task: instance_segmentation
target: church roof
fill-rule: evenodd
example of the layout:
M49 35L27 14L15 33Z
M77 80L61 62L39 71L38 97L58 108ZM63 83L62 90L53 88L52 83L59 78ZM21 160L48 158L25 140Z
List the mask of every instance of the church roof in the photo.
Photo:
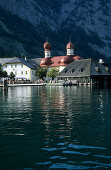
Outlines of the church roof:
M81 59L83 60L74 61L70 64L65 67L58 75L57 77L77 77L92 76L102 76L102 75L106 76L110 75L111 77L111 70L107 67L97 62L92 59Z
M80 60L82 58L78 56L69 56L65 55L67 56L58 56L50 57L50 61L51 60L49 64L46 64L48 63L44 61L47 61L47 58L42 58L40 64L41 67L58 67L62 66L67 65L72 62L72 61L76 59L76 60Z

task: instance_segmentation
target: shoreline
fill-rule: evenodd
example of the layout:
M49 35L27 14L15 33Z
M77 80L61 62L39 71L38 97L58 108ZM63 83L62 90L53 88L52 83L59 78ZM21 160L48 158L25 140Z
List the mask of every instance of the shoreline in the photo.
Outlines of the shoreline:
M0 86L1 87L12 87L25 86L45 86L47 84L8 84L7 86L1 85Z

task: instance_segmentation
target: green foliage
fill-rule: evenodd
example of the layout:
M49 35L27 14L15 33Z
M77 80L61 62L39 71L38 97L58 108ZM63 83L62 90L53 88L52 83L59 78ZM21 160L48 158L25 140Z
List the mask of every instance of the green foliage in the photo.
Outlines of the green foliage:
M0 77L2 77L2 69L0 67Z
M41 79L43 79L43 77L46 77L47 73L47 68L38 68L36 71L36 76L37 76Z
M9 78L14 79L15 77L14 73L12 72L10 72Z
M59 70L52 68L51 71L48 71L47 74L48 77L52 77L53 80L57 75L59 71Z
M4 71L2 72L3 76L4 77L8 77L8 75L6 71Z
M6 71L2 71L1 67L0 70L0 77L8 77L8 76Z

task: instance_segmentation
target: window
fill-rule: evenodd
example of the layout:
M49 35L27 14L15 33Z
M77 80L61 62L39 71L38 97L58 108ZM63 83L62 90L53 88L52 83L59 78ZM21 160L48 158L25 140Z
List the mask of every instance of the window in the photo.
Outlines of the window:
M5 65L5 68L7 68L7 65Z
M80 68L79 72L82 73L84 70L84 68Z
M15 68L17 68L17 64L15 64Z
M66 69L64 70L65 74L68 70Z
M23 68L23 64L21 64L21 68Z
M23 75L23 71L21 71L21 75Z
M95 69L97 72L101 72L100 68L99 67L95 67Z
M107 72L111 72L111 69L110 71L109 67L105 67L105 68Z
M70 71L71 73L75 72L75 69L73 69Z
M11 68L13 68L13 65L11 65Z
M26 70L26 74L27 76L27 72Z

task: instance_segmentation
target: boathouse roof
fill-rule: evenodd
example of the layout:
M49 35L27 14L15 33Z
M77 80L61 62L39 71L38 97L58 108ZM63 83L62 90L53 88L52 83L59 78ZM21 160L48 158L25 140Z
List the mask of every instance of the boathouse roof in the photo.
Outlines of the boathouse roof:
M103 65L92 59L83 59L81 60L73 61L72 63L68 65L59 73L57 77L78 77L93 76L102 76L102 75L106 76L110 75L111 77L111 71L108 67Z

